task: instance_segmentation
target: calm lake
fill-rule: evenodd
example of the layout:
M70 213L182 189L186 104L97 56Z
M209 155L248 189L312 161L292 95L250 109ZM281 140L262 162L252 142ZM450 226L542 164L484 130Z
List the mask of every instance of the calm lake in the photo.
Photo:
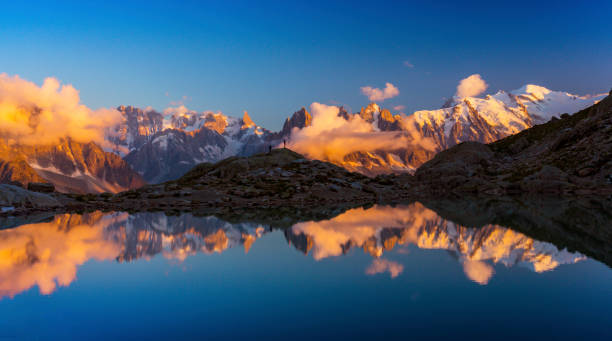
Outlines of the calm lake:
M230 221L211 216L112 213L66 214L0 230L0 340L99 339L166 340L193 339L272 339L295 340L348 339L549 339L612 340L612 269L607 265L578 251L533 238L517 230L498 225L466 227L447 219L420 203L399 206L376 206L347 210L323 220L288 221L280 224Z

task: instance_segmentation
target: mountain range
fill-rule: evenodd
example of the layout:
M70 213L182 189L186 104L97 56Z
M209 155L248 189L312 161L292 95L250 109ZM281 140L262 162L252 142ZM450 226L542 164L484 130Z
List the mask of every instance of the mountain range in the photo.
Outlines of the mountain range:
M310 142L296 139L323 119L317 113L301 108L286 119L281 131L273 132L255 124L246 111L242 118L227 116L220 113L191 111L182 106L161 113L151 109L142 109L129 106L119 106L122 122L107 130L104 149L93 142L84 143L65 138L55 145L25 146L0 143L0 182L18 181L25 184L31 182L52 182L62 192L117 192L138 187L146 183L158 183L178 178L200 163L218 161L231 156L249 156L280 145L285 141L293 148ZM350 127L357 122L362 130L350 136L390 139L387 147L384 140L380 148L352 150L337 158L324 154L310 155L304 152L307 157L320 159L369 176L386 173L413 172L439 152L464 141L492 142L550 120L554 117L578 111L601 100L605 95L579 96L534 85L527 85L510 92L501 91L483 98L474 97L452 98L441 109L416 111L412 115L396 114L372 102L357 113L350 113L340 106L336 114Z
M368 123L371 132L395 132L408 139L406 145L399 148L349 152L340 160L322 158L352 171L356 171L370 176L384 173L405 172L413 173L420 165L429 160L440 151L465 141L490 143L567 113L573 113L589 106L602 99L606 95L588 96L579 96L534 85L527 85L510 92L501 91L483 98L472 97L454 98L441 109L417 111L411 115L394 114L375 103L371 103L356 113L349 113L341 106L337 115L348 121L359 119ZM312 124L316 118L305 108L301 108L285 120L283 127L279 132L273 132L256 125L245 112L242 118L231 117L218 113L183 110L165 115L154 111L122 106L118 110L124 115L124 123L118 126L109 138L118 153L124 153L124 158L147 182L154 183L175 179L200 162L215 162L230 156L246 156L265 151L270 145L277 146L285 140L292 144L292 136ZM424 140L428 143L424 144L409 142Z

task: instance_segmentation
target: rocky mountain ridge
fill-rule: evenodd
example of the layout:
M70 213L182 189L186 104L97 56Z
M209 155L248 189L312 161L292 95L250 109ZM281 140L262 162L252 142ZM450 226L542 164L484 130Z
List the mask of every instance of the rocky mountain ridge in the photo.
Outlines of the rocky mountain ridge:
M593 195L608 196L612 194L612 96L608 96L596 104L573 115L564 115L488 145L475 142L464 142L442 152L419 168L415 175L382 175L372 178L326 162L310 160L288 149L281 148L248 157L231 157L216 163L201 163L177 180L147 186L115 195L64 196L65 209L152 210L173 210L258 208L267 209L286 207L307 207L324 205L352 207L377 202L390 202L476 193L492 195L535 193L542 194L561 194L574 196Z
M80 193L91 192L117 192L142 186L144 182L159 183L178 178L201 162L216 162L232 156L249 156L267 151L272 146L282 145L284 140L291 144L294 136L312 125L315 118L304 107L287 118L280 132L271 132L255 124L246 112L241 119L210 112L194 112L182 107L162 113L124 106L118 108L124 118L123 122L107 132L107 144L115 153L108 153L94 143L78 143L66 138L54 146L35 146L31 147L0 145L0 182L19 181L25 184L32 182L52 182L59 191ZM533 126L557 115L563 110L578 108L600 100L601 96L589 97L551 91L542 87L528 85L512 92L500 92L484 98L468 97L454 100L449 107L431 111L418 111L409 116L399 115L372 103L355 113L349 113L342 107L338 108L338 116L347 121L359 120L369 125L371 132L396 132L409 140L426 140L431 147L410 143L392 150L375 150L351 152L332 162L346 169L371 176L388 173L413 173L418 166L431 159L437 153L463 141L491 142Z
M150 183L157 183L176 179L198 164L204 162L215 162L233 156L246 156L265 151L274 134L253 123L247 112L240 118L229 117L219 113L190 111L183 107L178 111L163 114L152 110L144 110L128 106L121 106L117 108L124 116L124 122L107 133L107 139L114 146L113 150L123 156L130 165Z
M349 170L372 176L380 174L408 172L412 173L421 165L443 150L465 141L489 143L549 120L554 116L576 112L600 100L605 96L579 96L534 85L527 85L510 92L501 91L483 98L473 97L455 98L442 109L417 111L411 115L394 114L373 102L356 113L349 113L341 106L338 115L348 121L358 117L369 124L371 131L396 132L409 139L418 141L425 140L427 144L411 143L393 150L379 150L359 151L348 153L341 160L321 158L322 161L331 161ZM124 122L108 134L108 139L131 166L149 182L154 183L175 179L200 162L216 162L231 156L248 156L266 151L269 147L281 145L283 141L291 142L292 134L312 125L313 116L303 107L286 119L280 132L271 132L255 124L247 114L242 118L236 118L213 112L195 112L182 107L164 114L149 110L120 106L119 110L124 116Z

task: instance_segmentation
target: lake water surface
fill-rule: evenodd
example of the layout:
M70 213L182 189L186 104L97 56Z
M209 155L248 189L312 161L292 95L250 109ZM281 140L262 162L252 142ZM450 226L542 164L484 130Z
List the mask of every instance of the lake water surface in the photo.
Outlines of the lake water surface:
M231 222L212 216L200 217L189 214L168 217L163 213L100 213L58 215L44 221L0 230L0 340L47 339L126 339L137 340L170 339L281 339L290 340L351 339L612 339L612 270L603 262L503 226L487 225L473 229L445 219L418 202L403 206L379 206L351 209L325 220L294 222L280 226L257 222Z

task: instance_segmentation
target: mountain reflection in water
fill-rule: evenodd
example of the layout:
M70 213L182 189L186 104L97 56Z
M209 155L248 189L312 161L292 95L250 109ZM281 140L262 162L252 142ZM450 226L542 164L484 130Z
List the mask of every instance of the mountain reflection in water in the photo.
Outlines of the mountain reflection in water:
M87 214L66 214L55 216L52 221L25 225L0 231L0 297L11 297L36 285L42 294L50 294L59 286L67 286L76 278L78 267L89 260L112 260L123 262L139 259L149 259L158 254L181 261L196 253L220 253L229 248L242 245L246 254L255 241L276 228L256 223L231 223L212 216L199 217L188 214L168 216L163 213L107 213L95 212ZM582 254L561 249L550 243L535 240L519 232L498 225L487 225L480 228L468 228L444 219L418 202L405 206L379 206L352 209L328 220L300 222L284 230L285 239L297 249L317 260L344 255L353 248L360 248L373 257L371 264L366 267L365 274L372 275L388 272L392 279L402 274L404 268L401 264L384 258L384 253L395 248L401 253L408 253L407 246L412 245L422 249L437 249L451 252L461 265L466 276L477 283L487 284L494 274L493 264L500 263L508 267L522 265L538 273L551 270L563 264L570 264L586 259Z

